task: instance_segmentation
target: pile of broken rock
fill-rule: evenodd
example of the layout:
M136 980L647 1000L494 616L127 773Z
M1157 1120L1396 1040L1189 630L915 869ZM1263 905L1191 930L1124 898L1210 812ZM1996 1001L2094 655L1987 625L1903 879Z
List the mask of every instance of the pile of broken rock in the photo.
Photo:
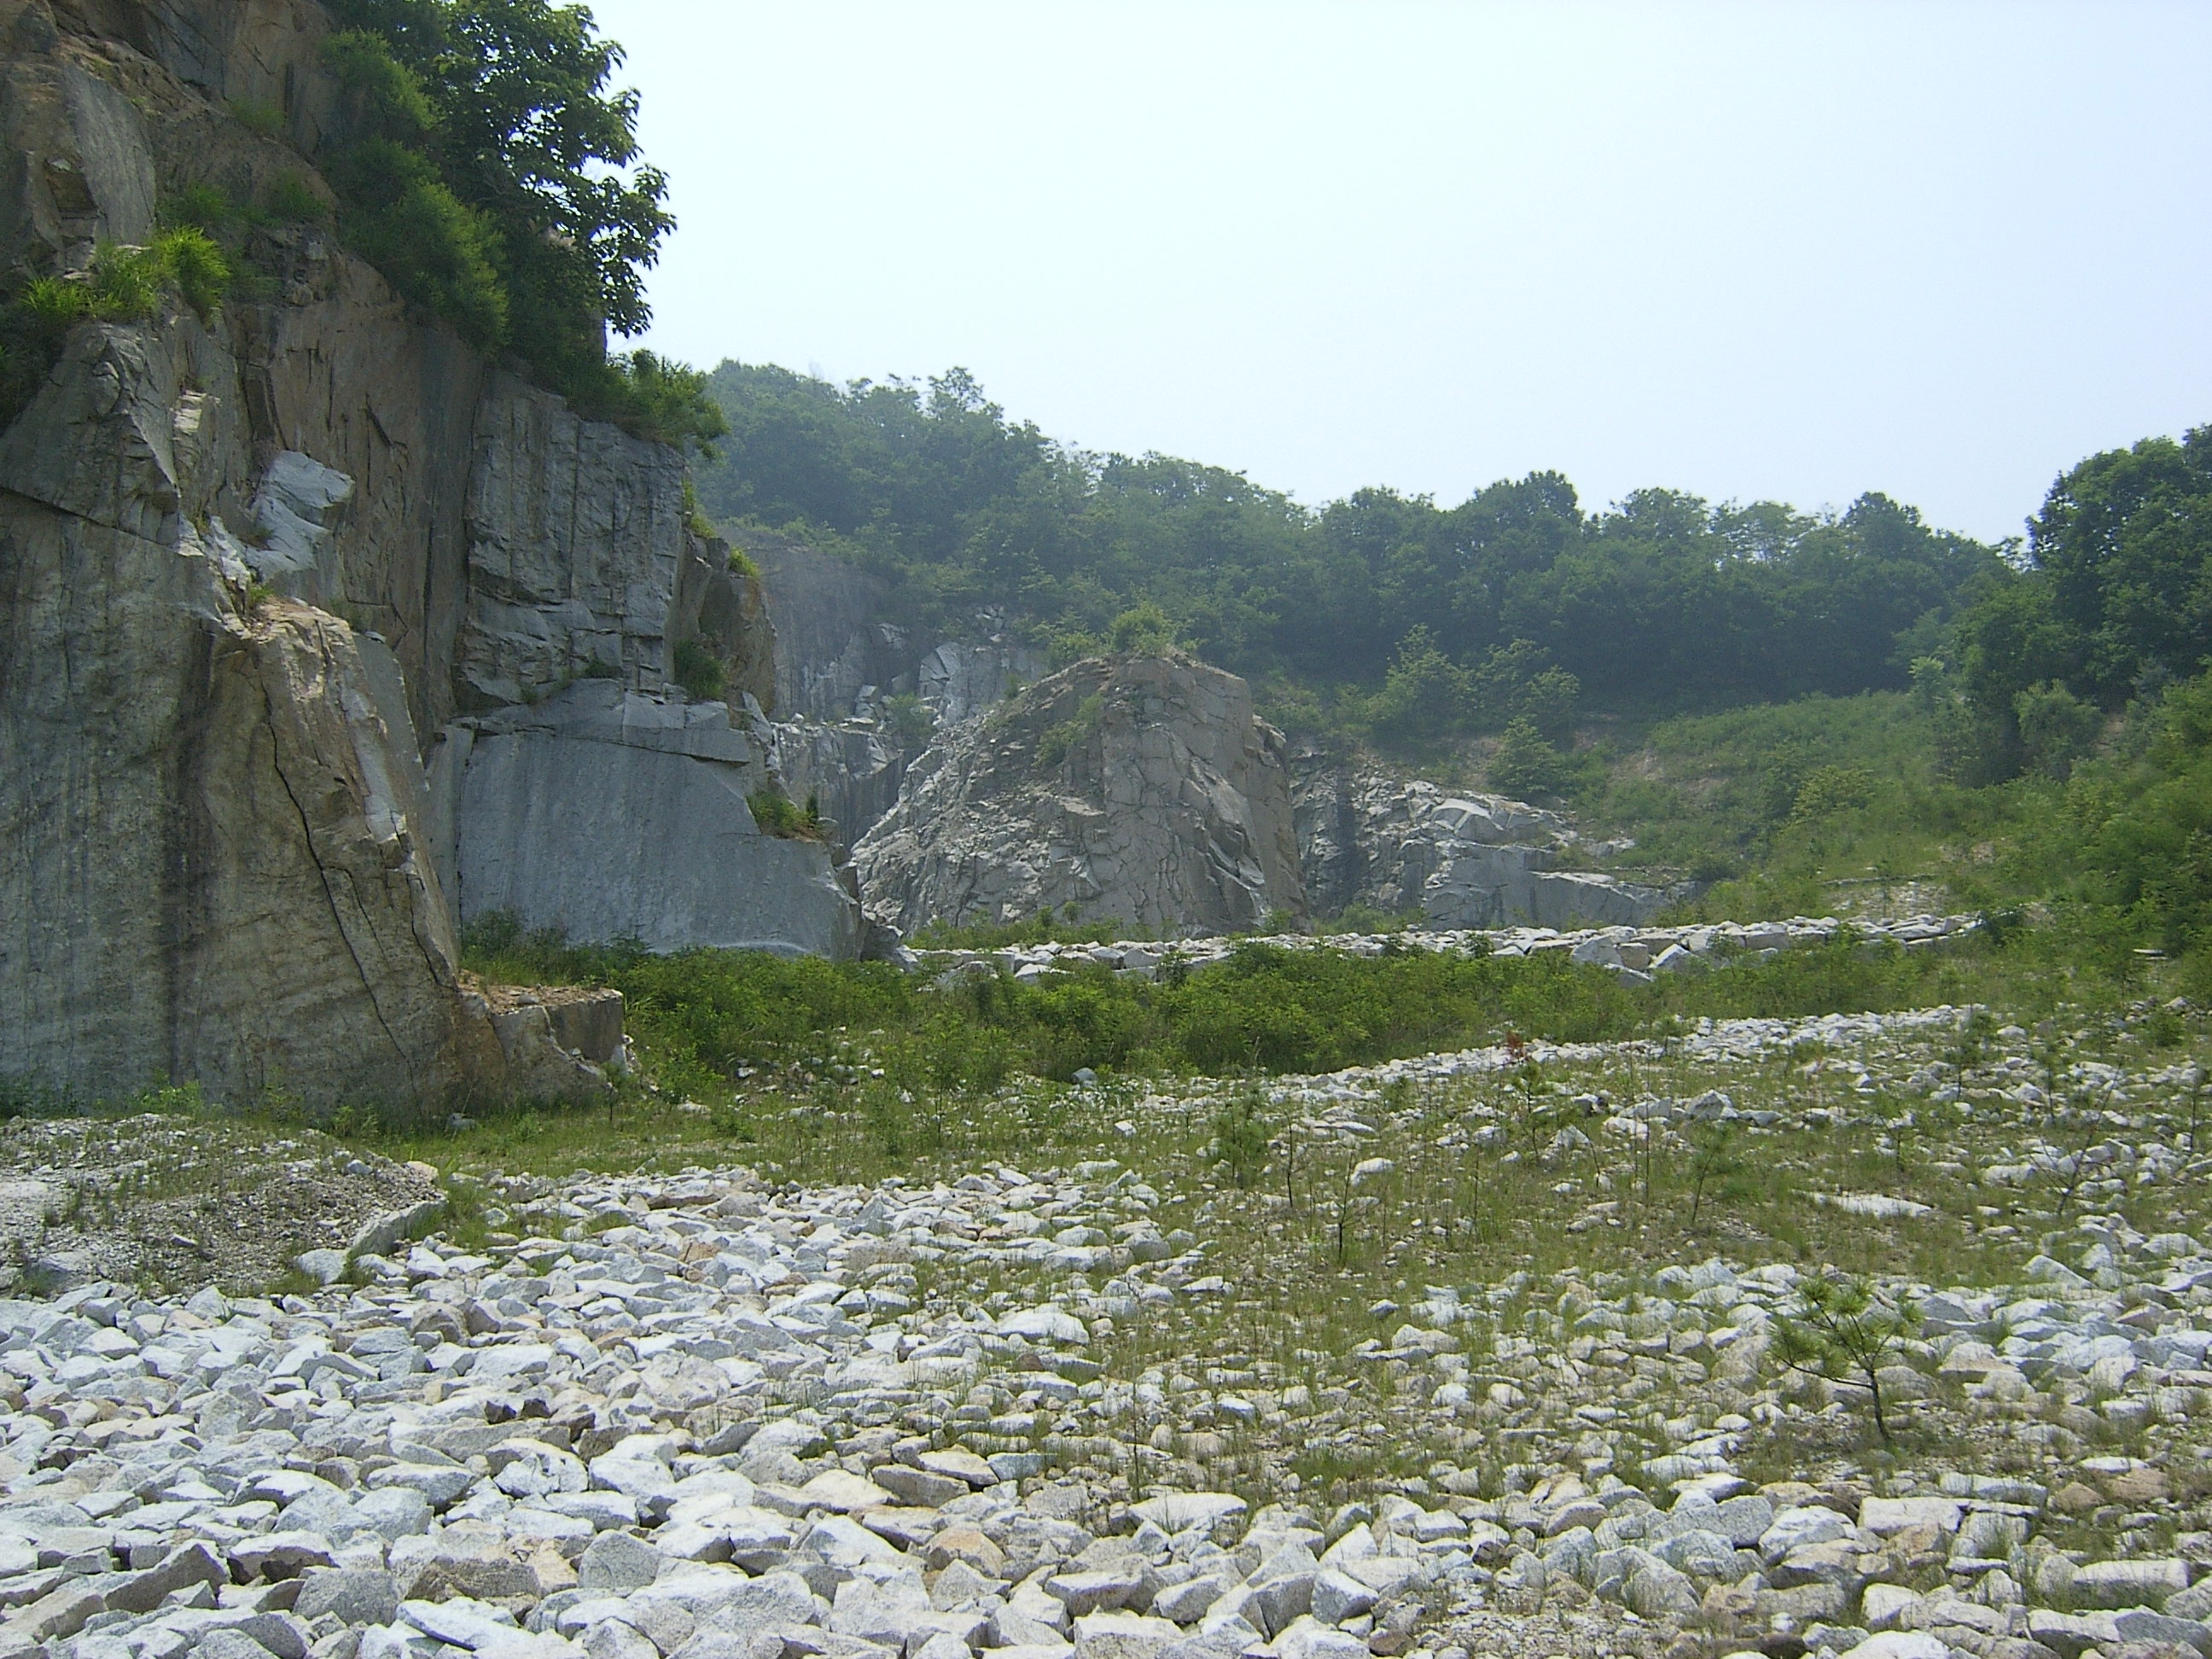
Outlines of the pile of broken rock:
M0 1656L15 1659L960 1659L981 1648L1000 1659L1224 1659L1264 1644L1281 1659L1343 1659L1412 1650L1423 1589L1469 1559L1463 1521L1401 1498L1324 1534L1304 1512L1206 1492L1133 1496L1103 1471L1048 1474L1041 1451L970 1449L1017 1444L1038 1413L1087 1410L1101 1392L1083 1322L1050 1303L979 1322L937 1316L917 1333L902 1238L1017 1250L933 1231L951 1194L841 1188L775 1201L751 1185L694 1179L568 1186L562 1207L633 1224L504 1243L492 1255L380 1237L351 1264L367 1284L279 1300L145 1297L100 1283L49 1302L1 1302ZM1006 1171L985 1184L1060 1202L1059 1185Z

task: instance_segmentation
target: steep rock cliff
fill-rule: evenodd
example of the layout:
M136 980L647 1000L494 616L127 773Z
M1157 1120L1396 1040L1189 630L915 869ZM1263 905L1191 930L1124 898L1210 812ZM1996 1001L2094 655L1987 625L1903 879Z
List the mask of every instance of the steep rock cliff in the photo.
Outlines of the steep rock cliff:
M865 899L903 927L934 919L999 921L1073 902L1085 913L1167 931L1218 932L1259 925L1275 911L1304 912L1283 738L1254 715L1248 686L1239 678L1181 657L1086 659L1035 684L987 717L951 726L912 767L897 804L854 848Z
M169 1078L234 1100L275 1089L303 1101L592 1091L604 1081L544 1006L476 988L455 969L456 869L477 823L513 849L517 817L536 824L532 867L586 867L613 848L697 902L662 910L653 936L668 944L705 942L732 909L726 887L762 889L756 911L786 900L809 947L849 954L860 933L856 900L820 845L769 842L737 801L743 845L700 837L690 822L627 823L600 734L548 726L566 687L599 685L655 712L631 723L720 730L745 745L721 702L694 703L668 684L676 650L688 642L720 661L732 698L771 689L772 636L757 587L686 522L680 461L485 365L446 331L410 314L374 272L308 225L257 229L258 292L204 321L174 304L140 324L82 324L0 443L0 1075L112 1097ZM307 0L0 0L0 276L79 269L99 242L143 240L164 193L204 183L250 200L281 175L320 188L307 162L337 106L319 54L331 21ZM549 775L592 795L594 813L529 817L556 787L530 772L514 801L467 775L480 726L506 719L559 757ZM574 882L572 910L532 895L531 916L584 937L636 929ZM278 112L275 132L248 131L228 112L246 104ZM423 775L423 738L434 738L442 787Z
M42 393L0 443L0 1069L92 1095L119 1095L167 1078L197 1079L231 1098L272 1089L319 1096L341 1059L355 1094L406 1098L505 1083L501 1051L482 1006L458 982L450 920L416 826L416 757L404 701L383 707L362 640L338 617L295 602L250 598L251 574L216 507L249 495L246 434L222 410L238 378L221 340L183 316L139 326L82 328Z
M1015 689L1049 671L1044 653L1007 637L995 617L975 617L969 637L934 641L901 620L896 593L882 578L793 534L749 528L741 536L745 550L760 571L764 605L776 641L774 696L759 698L776 718L775 754L794 799L814 799L845 842L856 842L891 808L919 744L893 729L888 717L891 697L916 697L939 729L946 729L994 707Z
M853 958L862 948L860 916L820 842L764 835L751 815L747 797L775 784L758 731L733 726L720 702L682 704L588 679L533 707L513 708L457 726L441 756L441 784L459 790L456 891L464 918L509 910L528 927L556 926L575 938L637 940L657 951L702 945Z

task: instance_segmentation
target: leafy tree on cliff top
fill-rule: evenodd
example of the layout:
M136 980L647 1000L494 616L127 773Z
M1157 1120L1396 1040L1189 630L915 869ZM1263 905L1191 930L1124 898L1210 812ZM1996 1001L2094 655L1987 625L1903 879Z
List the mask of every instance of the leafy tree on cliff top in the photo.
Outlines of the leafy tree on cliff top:
M537 0L334 0L332 10L349 28L331 41L326 56L352 96L353 134L327 161L348 235L404 293L448 320L480 349L512 349L588 413L615 417L646 435L680 443L719 434L723 419L703 394L703 379L641 353L609 357L606 334L637 335L651 319L643 280L674 220L664 207L666 177L639 158L636 93L607 87L623 51L598 34L589 9Z

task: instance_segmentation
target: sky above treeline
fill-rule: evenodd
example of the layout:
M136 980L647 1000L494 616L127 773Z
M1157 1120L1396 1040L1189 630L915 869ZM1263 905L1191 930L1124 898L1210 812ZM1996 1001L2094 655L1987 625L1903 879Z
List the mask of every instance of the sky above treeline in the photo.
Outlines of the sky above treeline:
M2212 421L2212 5L2104 3L1629 4L1088 0L593 0L601 29L626 46L648 157L669 172L680 226L653 278L653 347L706 367L728 356L849 380L969 368L1009 412L1090 450L1163 451L1231 467L1315 504L1372 483L1455 501L1493 479L1557 468L1596 507L1648 484L1818 509L1876 489L1921 507L1935 523L1992 539L2018 534L2056 474L2087 453Z

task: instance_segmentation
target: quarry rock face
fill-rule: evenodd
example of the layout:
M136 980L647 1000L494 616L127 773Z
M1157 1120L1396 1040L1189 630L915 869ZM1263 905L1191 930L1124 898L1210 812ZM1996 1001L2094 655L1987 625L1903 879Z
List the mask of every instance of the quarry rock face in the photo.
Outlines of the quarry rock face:
M31 410L0 441L0 1068L93 1095L125 1094L167 1079L200 1080L226 1096L313 1091L340 1054L360 1094L411 1096L496 1079L498 1045L457 982L450 921L410 823L412 737L403 700L386 717L359 640L342 619L278 599L253 605L216 506L243 493L245 445L210 429L207 404L185 405L178 384L236 385L217 342L185 324L83 330Z
M464 921L496 911L512 912L526 927L555 927L580 939L636 939L657 951L703 945L850 958L860 953L859 910L838 883L829 848L819 841L777 838L761 830L746 803L749 794L775 786L765 749L752 732L732 725L725 705L649 696L605 680L587 680L534 707L514 708L453 728L433 765L439 788L453 795L458 900Z
M1040 681L988 716L951 727L911 768L897 805L859 842L854 855L866 902L903 927L932 919L1000 921L1073 903L1084 913L1167 931L1219 931L1258 926L1276 911L1304 912L1283 738L1254 715L1248 685L1238 677L1178 656L1087 659Z
M682 458L672 448L636 440L605 422L583 421L557 396L502 375L479 404L468 501L468 600L460 646L459 679L475 706L504 708L586 673L637 682L666 674L668 613L686 550Z
M1439 927L1641 926L1664 907L1668 894L1594 871L1557 867L1564 861L1585 856L1580 838L1564 817L1498 795L1451 793L1431 784L1337 765L1322 757L1307 757L1300 766L1295 793L1297 833L1307 890L1317 912L1334 915L1355 905L1395 915L1416 911L1428 925Z
M773 765L719 702L692 703L668 685L678 652L719 671L743 722L773 695L773 635L757 584L688 521L681 461L488 366L450 333L412 317L374 271L310 226L256 229L268 301L238 296L204 320L172 301L145 321L74 328L45 383L0 433L0 1075L86 1097L121 1097L163 1081L198 1083L213 1098L412 1102L514 1091L547 1097L603 1091L604 1026L501 1003L457 969L455 876L462 867L546 876L520 909L580 939L636 933L670 945L750 939L849 956L861 934L857 901L822 846L763 838L721 771L766 783ZM14 276L80 268L100 240L143 240L161 195L203 182L250 197L300 168L337 106L319 53L327 14L287 0L97 8L0 0L0 259ZM226 108L244 100L282 108L289 144L247 132ZM620 792L634 788L658 835L641 843ZM472 867L465 857L471 823L492 838ZM422 766L426 740L444 762L435 791ZM607 724L607 699L647 711Z

